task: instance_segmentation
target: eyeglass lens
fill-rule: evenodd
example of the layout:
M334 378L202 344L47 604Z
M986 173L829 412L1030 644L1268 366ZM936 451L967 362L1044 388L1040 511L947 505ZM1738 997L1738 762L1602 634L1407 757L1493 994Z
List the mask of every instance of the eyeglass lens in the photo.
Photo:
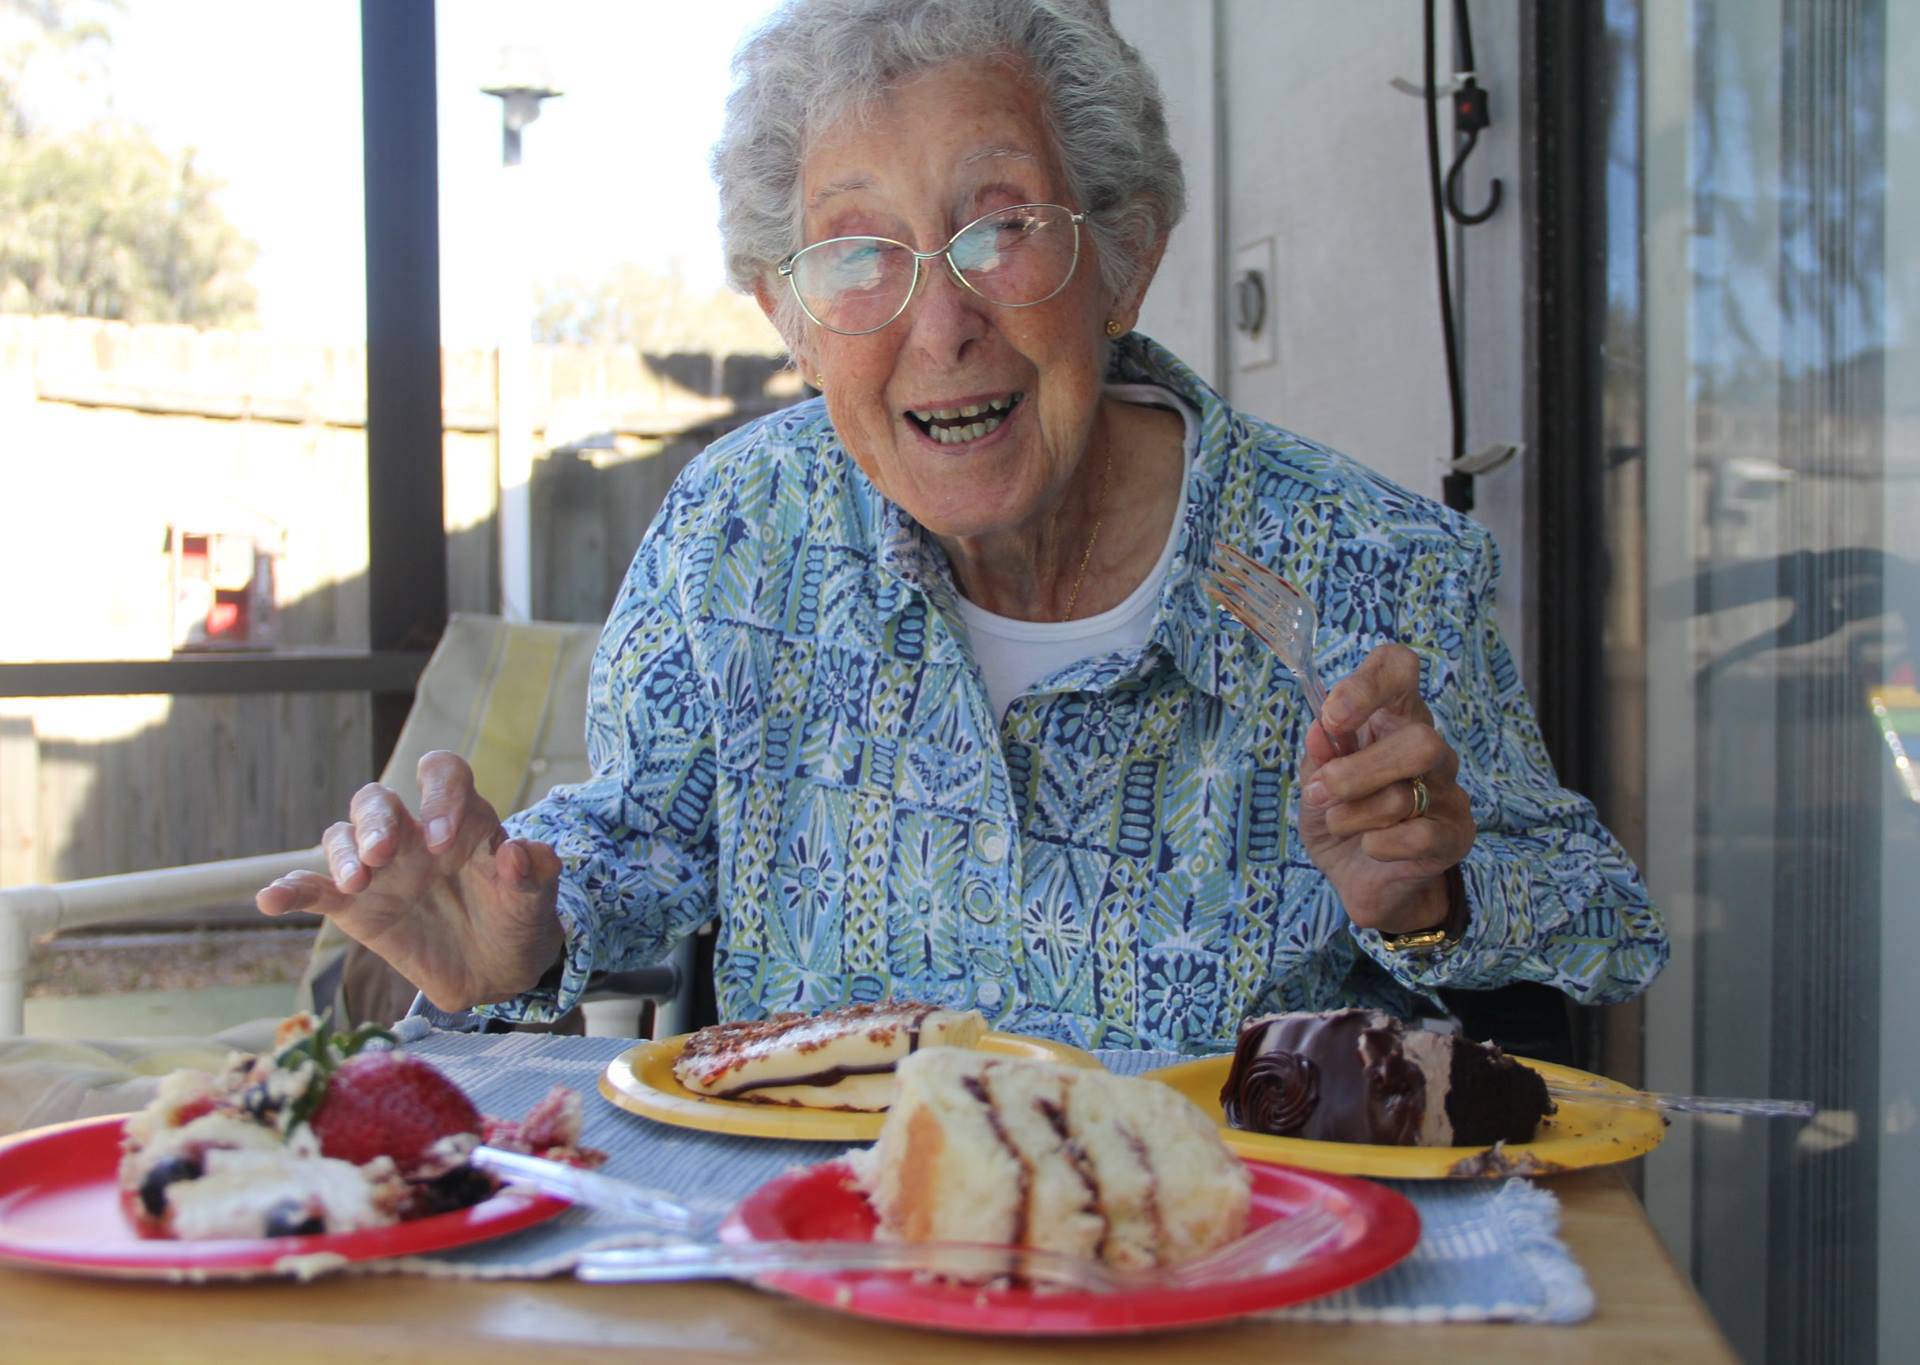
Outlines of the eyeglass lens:
M1006 306L1023 306L1045 301L1065 285L1077 259L1077 230L1068 211L1057 206L1029 205L998 211L968 225L951 241L946 252L966 284L987 300ZM916 261L913 252L897 243L875 237L847 237L819 242L796 253L791 262L793 284L810 314L825 327L850 334L871 331L885 325L903 309L914 285Z

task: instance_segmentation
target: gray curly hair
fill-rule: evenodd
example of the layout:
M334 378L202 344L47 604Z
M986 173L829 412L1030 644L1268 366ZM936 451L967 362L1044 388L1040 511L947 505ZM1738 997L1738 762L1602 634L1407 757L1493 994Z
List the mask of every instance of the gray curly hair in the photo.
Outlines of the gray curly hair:
M1040 87L1072 196L1085 213L1105 286L1116 294L1134 279L1145 251L1184 214L1183 168L1169 140L1157 82L1135 49L1116 33L1103 0L792 0L743 42L734 59L735 85L712 163L720 198L720 224L730 281L746 293L801 242L800 171L809 130L832 125L906 78L950 61L1003 52L1023 62ZM801 316L788 291L781 289L777 324L790 343L798 337Z

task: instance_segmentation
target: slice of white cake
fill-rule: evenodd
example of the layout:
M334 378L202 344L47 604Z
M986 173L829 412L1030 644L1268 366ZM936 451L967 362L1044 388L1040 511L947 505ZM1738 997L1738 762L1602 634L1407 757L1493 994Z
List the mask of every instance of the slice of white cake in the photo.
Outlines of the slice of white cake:
M851 1154L856 1178L879 1213L881 1237L901 1241L959 1241L1020 1245L1098 1258L1123 1269L1140 1270L1186 1261L1242 1234L1250 1203L1248 1172L1222 1143L1213 1123L1184 1097L1165 1085L1052 1063L939 1047L910 1056L898 1068L899 1093L874 1147Z
M276 1151L209 1149L204 1156L204 1175L168 1186L166 1227L171 1236L184 1239L248 1238L343 1233L398 1222L408 1197L407 1187L388 1157L365 1166L317 1155L302 1155L284 1148Z
M828 1011L818 1015L782 1014L764 1020L731 1022L700 1029L689 1038L674 1067L675 1077L689 1090L716 1098L826 1109L878 1111L888 1109L895 1091L895 1065L924 1047L971 1048L986 1031L985 1018L977 1011L956 1011L918 1003L881 1002Z

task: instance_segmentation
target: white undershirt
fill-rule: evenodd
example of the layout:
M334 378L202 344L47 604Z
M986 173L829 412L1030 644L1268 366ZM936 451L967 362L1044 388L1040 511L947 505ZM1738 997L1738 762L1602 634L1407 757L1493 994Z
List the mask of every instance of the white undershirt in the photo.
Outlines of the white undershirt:
M1105 395L1128 403L1165 408L1177 412L1183 420L1183 463L1178 499L1166 541L1152 570L1124 601L1104 613L1066 622L1032 622L1003 617L959 597L959 609L996 716L1004 717L1009 704L1043 678L1079 661L1144 648L1183 523L1187 497L1187 480L1197 453L1198 415L1167 388L1146 384L1106 385Z

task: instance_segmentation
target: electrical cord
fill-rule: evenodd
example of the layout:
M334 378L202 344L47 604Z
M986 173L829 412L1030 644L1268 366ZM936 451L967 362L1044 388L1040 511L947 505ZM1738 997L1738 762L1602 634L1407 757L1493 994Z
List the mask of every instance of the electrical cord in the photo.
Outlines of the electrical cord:
M1469 511L1473 505L1472 476L1452 469L1452 465L1463 458L1465 451L1464 412L1452 294L1440 160L1438 96L1436 82L1436 0L1423 0L1423 66L1425 121L1431 213L1434 239L1443 344L1451 422L1450 471L1443 479L1443 501L1454 510Z

